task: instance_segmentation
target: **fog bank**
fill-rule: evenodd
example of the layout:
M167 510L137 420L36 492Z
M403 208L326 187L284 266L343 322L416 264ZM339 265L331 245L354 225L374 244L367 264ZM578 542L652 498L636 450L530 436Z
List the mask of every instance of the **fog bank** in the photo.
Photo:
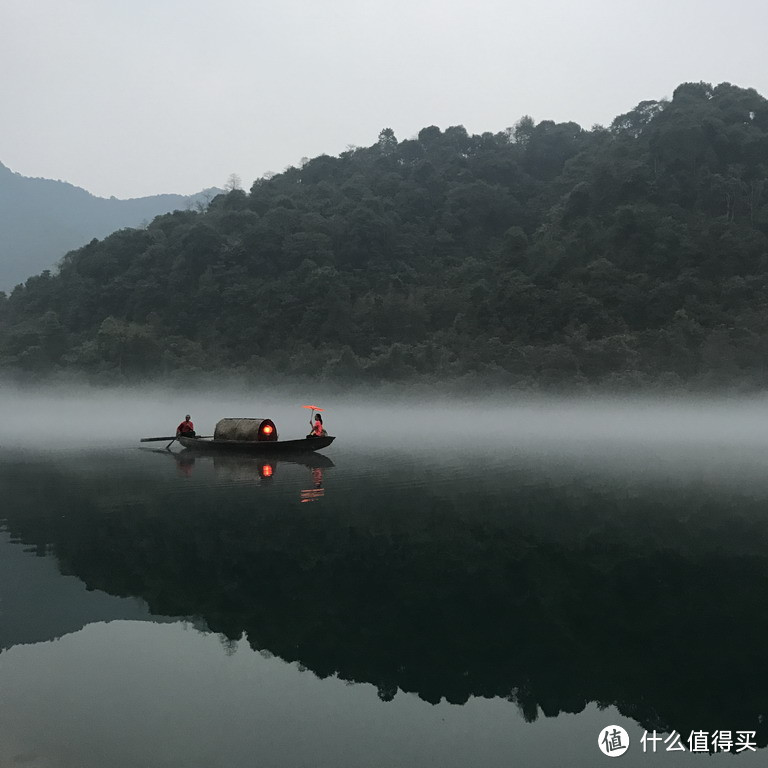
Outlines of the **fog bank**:
M108 445L136 446L141 437L173 435L179 422L190 412L199 435L211 434L218 419L226 417L269 417L276 421L282 439L301 437L308 431L310 412L301 405L321 405L328 432L340 438L339 444L375 440L400 444L433 446L487 443L519 449L531 444L592 445L724 446L768 449L768 398L700 398L522 397L517 393L476 399L375 398L363 395L304 395L304 399L279 392L235 392L199 391L183 393L151 389L40 388L32 391L4 385L0 402L0 448L81 447Z

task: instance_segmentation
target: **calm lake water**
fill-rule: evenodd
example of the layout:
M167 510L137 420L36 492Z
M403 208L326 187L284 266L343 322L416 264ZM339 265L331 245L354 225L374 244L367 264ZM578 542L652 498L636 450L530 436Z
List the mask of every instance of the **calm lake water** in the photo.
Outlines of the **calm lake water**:
M299 461L197 456L139 448L138 436L172 432L188 408L203 433L222 415L271 416L286 439L307 432L306 414L292 402L217 401L201 396L174 403L157 396L60 397L13 393L0 412L0 766L95 767L371 766L595 766L605 762L597 741L607 725L623 726L632 741L619 766L763 765L768 755L768 457L768 407L760 403L542 402L431 406L326 402L326 425L338 440L320 456ZM644 754L640 737L654 730L663 737L700 731L754 732L755 748L734 756L668 752L671 740Z

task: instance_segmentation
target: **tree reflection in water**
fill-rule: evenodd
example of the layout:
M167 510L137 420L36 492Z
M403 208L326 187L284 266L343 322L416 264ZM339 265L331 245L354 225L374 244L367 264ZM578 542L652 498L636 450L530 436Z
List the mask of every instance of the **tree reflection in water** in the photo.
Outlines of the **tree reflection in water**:
M518 704L527 719L581 711L588 702L614 706L648 730L752 729L762 747L768 742L764 697L768 684L765 638L768 634L768 532L764 496L720 494L701 484L627 490L575 481L558 485L474 476L446 489L427 483L403 485L400 465L379 466L366 487L339 484L336 470L332 499L319 516L295 494L306 476L260 488L258 506L236 481L261 482L282 472L281 464L218 462L216 480L181 499L174 486L145 487L127 466L119 485L133 489L131 499L117 497L113 472L73 485L63 467L24 464L0 466L0 480L7 493L5 526L20 542L57 555L62 572L77 575L90 588L146 600L154 614L200 616L210 629L233 641L245 634L251 646L300 663L318 675L374 684L385 701L403 689L431 702L465 703L470 696L503 697ZM300 494L323 490L323 467L307 464L314 485Z

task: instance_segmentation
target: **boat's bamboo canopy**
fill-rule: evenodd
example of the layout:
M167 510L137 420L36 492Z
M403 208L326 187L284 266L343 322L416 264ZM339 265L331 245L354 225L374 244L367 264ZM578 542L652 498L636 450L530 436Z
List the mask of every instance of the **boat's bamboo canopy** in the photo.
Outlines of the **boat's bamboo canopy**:
M258 418L226 418L220 420L216 425L214 433L214 440L255 441L277 441L278 435L276 427L272 419Z

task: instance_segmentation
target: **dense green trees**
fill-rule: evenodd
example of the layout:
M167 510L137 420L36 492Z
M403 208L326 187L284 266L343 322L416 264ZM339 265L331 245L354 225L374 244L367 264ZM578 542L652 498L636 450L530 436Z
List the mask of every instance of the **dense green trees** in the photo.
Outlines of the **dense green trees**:
M764 385L763 351L768 347L768 102L753 90L726 84L685 83L676 89L670 101L644 101L606 127L585 131L573 123L535 122L527 116L505 132L470 135L461 127L422 129L417 138L401 141L386 127L371 147L350 150L337 157L320 156L271 178L257 180L248 193L234 187L200 212L178 212L157 218L144 230L123 230L67 255L57 275L42 273L0 301L0 363L34 373L72 368L102 377L144 377L178 368L312 375L371 381L484 374L490 380L517 384L687 382L709 385Z

